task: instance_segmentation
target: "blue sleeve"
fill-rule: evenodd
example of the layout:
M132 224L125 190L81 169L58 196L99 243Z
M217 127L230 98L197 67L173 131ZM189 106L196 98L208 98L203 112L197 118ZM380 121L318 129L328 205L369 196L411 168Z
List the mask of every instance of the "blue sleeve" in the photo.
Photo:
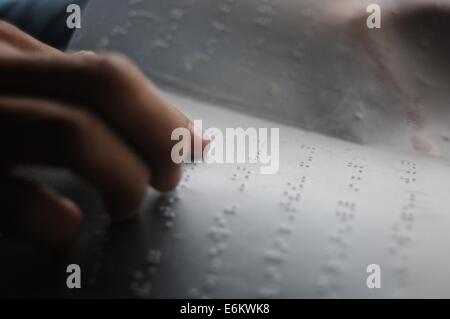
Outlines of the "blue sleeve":
M66 23L67 16L66 7L70 4L79 4L82 8L89 0L0 0L0 19L7 21L15 25L24 31L44 42L54 47L61 49L65 49L69 41L73 31L67 28Z

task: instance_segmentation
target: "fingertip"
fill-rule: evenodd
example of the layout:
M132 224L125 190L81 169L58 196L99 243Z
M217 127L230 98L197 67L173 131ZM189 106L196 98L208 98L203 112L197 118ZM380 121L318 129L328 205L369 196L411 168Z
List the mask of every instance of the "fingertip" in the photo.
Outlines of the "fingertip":
M108 196L104 196L104 200L103 200L105 208L113 223L117 223L124 222L130 220L134 218L138 215L139 211L144 195L146 187L142 191L137 197L135 194L130 197L120 198Z
M84 219L83 216L81 208L71 200L69 199L65 198L63 199L62 200L62 204L66 210L68 219L74 226L79 228L83 222Z
M162 192L168 192L174 190L177 186L181 180L182 176L182 167L179 165L175 165L175 166L153 172L152 186L156 190Z
M113 223L120 223L135 218L138 214L138 206L136 205L129 205L119 204L112 202L104 200L105 206L105 208Z
M82 211L79 206L69 199L65 198L60 198L59 202L60 208L60 212L57 219L56 217L56 223L54 223L47 233L47 238L43 239L48 242L48 243L56 247L65 247L73 245L79 237L81 230L82 225L84 220Z

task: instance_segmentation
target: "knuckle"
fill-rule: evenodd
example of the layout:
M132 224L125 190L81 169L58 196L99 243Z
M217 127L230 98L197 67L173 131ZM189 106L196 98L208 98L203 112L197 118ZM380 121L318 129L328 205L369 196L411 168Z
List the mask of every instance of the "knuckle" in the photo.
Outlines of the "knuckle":
M128 68L132 65L132 62L125 56L120 54L114 53L104 53L106 54L102 54L98 55L99 62L99 66L105 70L107 71L112 70L120 70Z
M83 54L76 57L76 68L75 72L79 73L78 77L83 84L86 95L91 98L100 103L104 103L105 99L111 100L115 100L115 96L121 92L126 84L122 79L122 74L127 70L121 70L116 61L116 58L109 55Z
M104 103L105 99L110 100L115 100L115 95L120 97L121 92L126 91L129 83L126 78L130 71L129 65L131 65L126 58L113 54L84 54L76 57L77 61L78 72L80 73L81 80L84 84L86 94L96 100L101 102L98 103Z
M118 55L113 54L99 55L95 55L88 54L80 56L80 57L83 68L87 71L88 75L95 81L95 84L101 85L112 86L116 84L120 81L122 75L127 72L128 67L129 63L127 59Z
M96 107L102 107L105 102L114 105L123 99L127 98L126 93L132 88L132 84L135 79L135 66L126 58L116 54L101 54L99 55L89 54L79 56L83 77L87 94L97 102Z

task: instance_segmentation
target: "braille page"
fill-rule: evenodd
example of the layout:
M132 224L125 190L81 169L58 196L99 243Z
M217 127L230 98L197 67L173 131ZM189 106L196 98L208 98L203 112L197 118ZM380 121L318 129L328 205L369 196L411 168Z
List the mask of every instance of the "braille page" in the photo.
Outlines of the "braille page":
M39 176L70 196L79 201L88 216L81 241L64 260L80 264L87 283L80 292L82 296L121 296L150 298L195 297L411 297L448 296L449 278L446 274L450 264L447 252L447 245L450 223L448 192L450 188L450 162L361 146L242 114L169 93L164 93L166 98L194 118L202 115L206 125L224 128L230 125L280 128L280 171L274 175L261 175L259 164L191 164L185 166L182 182L173 193L159 194L149 189L139 219L123 225L110 226L96 194L72 178L59 174ZM25 265L34 265L33 270L47 275L37 278L47 283L44 289L51 296L62 279L57 276L59 263L43 262L52 256L38 251L33 253L10 244L9 258L2 265L18 276ZM367 267L373 264L381 266L381 289L367 289ZM22 286L11 282L12 292ZM63 287L58 292L63 295L69 293ZM38 263L34 256L45 258ZM8 242L2 242L3 250Z
M18 283L28 264L40 275L33 284L49 295L67 295L63 265L74 262L81 266L86 284L77 294L83 296L161 298L183 297L204 298L396 297L449 297L450 188L450 162L446 159L449 147L443 144L439 156L418 156L406 145L411 133L396 105L398 101L342 39L338 30L330 36L320 36L318 11L314 1L267 0L149 1L93 0L84 15L82 28L75 34L71 49L112 50L129 55L164 91L163 96L193 119L202 120L204 128L279 128L280 143L279 172L272 175L261 175L261 163L212 164L200 163L185 165L182 182L173 193L159 194L149 188L138 219L123 225L110 226L97 194L85 184L64 173L32 173L80 203L86 214L86 225L78 245L56 263L49 252L25 247L3 240L0 244L8 256L0 267L15 274L1 284L18 293L29 286L29 281ZM368 289L370 265L379 265L381 289ZM435 127L430 136L443 136L443 127Z

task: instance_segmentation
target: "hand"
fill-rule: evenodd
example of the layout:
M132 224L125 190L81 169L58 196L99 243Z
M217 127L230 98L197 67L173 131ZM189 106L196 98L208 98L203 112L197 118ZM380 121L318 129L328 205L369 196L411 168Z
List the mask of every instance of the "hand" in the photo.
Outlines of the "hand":
M409 147L419 153L429 155L440 155L439 143L433 142L433 136L437 131L436 127L429 129L439 123L434 120L443 117L442 111L446 109L449 97L448 84L450 72L450 65L448 57L450 53L450 43L448 39L448 30L450 30L450 0L381 0L377 2L381 9L381 29L369 29L366 24L369 13L365 11L370 2L355 0L329 1L328 6L323 6L323 20L329 31L335 32L339 28L349 35L354 48L363 50L357 51L377 68L379 77L394 89L399 99L398 105L412 133ZM404 119L399 122L403 125Z
M11 169L22 164L30 164L68 168L90 182L101 191L107 211L114 220L124 220L135 214L148 184L160 191L172 190L181 179L181 167L172 162L170 156L173 143L170 137L174 128L185 127L193 131L191 123L185 116L163 100L154 87L137 68L125 58L117 55L97 55L93 53L67 54L52 48L32 38L9 24L0 22L0 232L16 236L24 236L55 244L71 243L77 237L82 221L82 212L73 202L40 186L11 175Z

